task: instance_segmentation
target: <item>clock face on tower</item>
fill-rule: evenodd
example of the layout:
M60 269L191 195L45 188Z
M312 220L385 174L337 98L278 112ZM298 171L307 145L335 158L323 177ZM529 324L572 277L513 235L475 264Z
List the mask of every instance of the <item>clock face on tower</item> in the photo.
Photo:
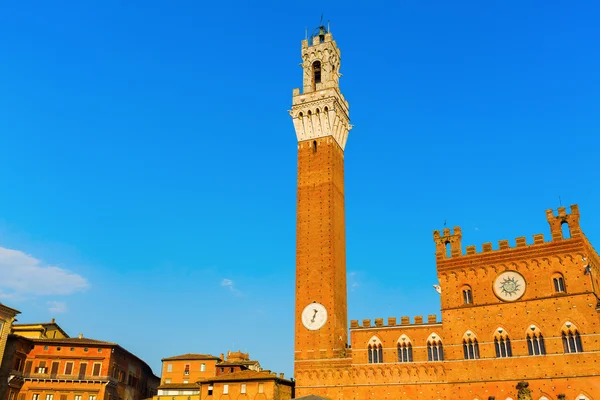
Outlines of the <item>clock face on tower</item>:
M303 325L309 330L317 330L321 328L325 323L327 319L327 311L325 307L319 303L315 302L306 306L302 312L301 317Z
M516 271L505 271L496 277L493 284L493 289L496 296L504 301L514 301L520 299L525 292L526 284L524 277Z

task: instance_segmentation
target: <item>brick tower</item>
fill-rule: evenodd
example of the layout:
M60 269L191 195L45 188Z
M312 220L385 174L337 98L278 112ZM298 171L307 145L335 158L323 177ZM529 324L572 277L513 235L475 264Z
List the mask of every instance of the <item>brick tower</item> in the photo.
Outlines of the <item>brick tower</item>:
M297 222L295 330L295 371L345 358L348 340L346 278L344 197L344 149L350 128L348 106L339 88L340 52L327 29L321 25L309 39L302 41L303 90L294 89L291 113L298 141Z

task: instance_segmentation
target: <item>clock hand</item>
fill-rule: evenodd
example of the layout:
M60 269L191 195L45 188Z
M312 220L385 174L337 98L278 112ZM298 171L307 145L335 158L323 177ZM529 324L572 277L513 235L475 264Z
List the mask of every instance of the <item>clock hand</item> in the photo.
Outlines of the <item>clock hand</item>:
M317 309L313 309L314 313L313 318L312 316L311 322L315 322L315 318L318 312L318 310Z

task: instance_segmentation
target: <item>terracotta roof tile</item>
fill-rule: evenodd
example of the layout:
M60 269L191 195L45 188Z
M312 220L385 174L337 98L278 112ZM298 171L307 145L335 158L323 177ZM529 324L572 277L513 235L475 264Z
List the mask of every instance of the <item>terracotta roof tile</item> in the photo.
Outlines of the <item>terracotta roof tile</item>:
M187 360L220 360L220 358L209 354L204 354L189 353L181 355L180 355L164 358L160 361L166 361Z
M262 371L245 370L226 374L215 377L207 378L200 381L197 383L222 382L252 381L259 380L276 380L282 382L286 382L292 384L290 380L284 378L280 378L279 376L274 374L267 371Z
M116 343L104 341L88 338L81 338L75 337L77 338L34 338L30 339L34 342L39 343L65 344L75 344L96 345L100 345L113 346L117 345Z

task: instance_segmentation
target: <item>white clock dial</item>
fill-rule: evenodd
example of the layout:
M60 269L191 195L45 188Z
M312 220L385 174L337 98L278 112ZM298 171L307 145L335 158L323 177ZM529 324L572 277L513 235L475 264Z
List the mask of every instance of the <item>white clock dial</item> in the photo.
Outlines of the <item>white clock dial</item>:
M327 319L327 310L322 304L314 302L306 306L302 312L301 316L302 322L305 327L310 330L317 330L321 328L325 323Z
M520 299L526 291L526 282L523 276L519 273L515 271L505 271L496 277L493 284L493 289L496 296L504 301L514 301Z

